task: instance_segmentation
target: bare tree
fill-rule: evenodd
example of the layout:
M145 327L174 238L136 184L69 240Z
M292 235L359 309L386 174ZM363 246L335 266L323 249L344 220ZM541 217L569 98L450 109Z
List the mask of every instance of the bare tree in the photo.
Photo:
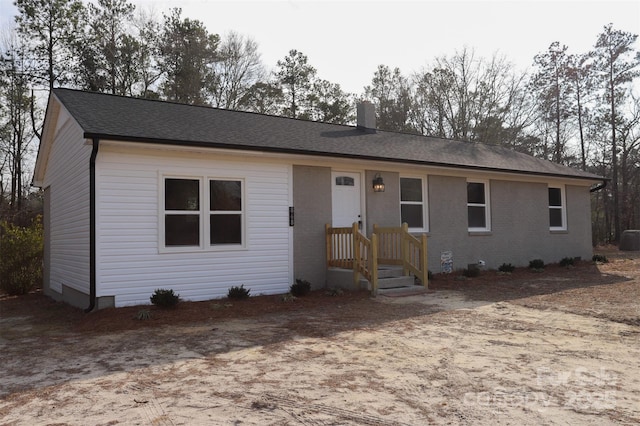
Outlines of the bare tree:
M603 99L607 107L602 110L602 117L609 127L610 133L610 143L613 200L614 224L613 240L618 241L621 233L620 202L619 150L618 129L621 122L620 108L629 95L629 83L639 76L640 55L632 49L638 35L614 29L612 24L608 24L598 37L592 55L594 59L594 69L600 81Z
M254 84L264 79L266 74L258 48L257 42L252 39L231 31L222 41L218 50L219 59L214 66L214 83L211 89L212 105L228 109L238 109L242 107L241 102L245 96Z
M14 34L4 34L4 40L0 40L0 74L2 78L0 86L0 148L0 179L1 193L8 198L7 202L10 213L20 212L26 195L25 191L26 187L25 178L26 172L24 164L37 137L32 121L38 113L34 111L35 105L31 92L30 81L31 71L27 57L27 49ZM4 182L4 175L8 171L8 182ZM6 195L5 185L10 188Z
M24 38L29 54L39 62L33 76L35 83L43 83L50 88L64 83L71 80L71 71L75 62L72 52L72 42L78 32L80 23L84 10L84 6L80 0L16 0L15 4L18 10L16 18L19 34Z
M284 59L277 62L278 68L274 75L278 83L282 90L282 94L284 98L283 115L294 118L309 118L308 98L313 86L313 83L316 77L316 69L308 63L308 57L301 52L294 49L289 51L289 53Z
M137 65L139 76L137 95L146 98L158 98L159 94L156 86L162 77L162 71L159 64L160 40L161 26L151 13L139 10L138 15L134 22L138 34L137 41L139 50L137 56Z
M278 82L272 81L267 81L265 82L257 82L250 88L240 101L241 109L244 110L264 114L277 115L281 110L284 99L282 90Z
M588 54L579 54L577 55L569 55L568 60L567 78L573 87L572 93L573 97L573 113L576 119L579 134L580 156L580 161L582 170L587 170L587 159L588 155L587 148L587 143L585 137L585 129L590 119L590 112L586 105L591 101L590 96L593 90L592 65Z
M217 49L219 42L219 35L209 33L201 21L181 17L181 9L173 9L169 15L165 15L165 19L160 41L160 51L159 64L166 74L162 86L163 93L168 100L179 102L203 105L207 103L207 89L213 85L214 74L213 70L214 64L218 59Z
M512 64L503 57L496 55L488 59L476 58L473 51L466 48L450 57L445 56L436 58L433 65L414 75L412 79L413 85L412 126L421 133L443 137L517 147L524 130L532 121L525 81L526 74L516 72Z
M377 125L380 129L413 133L417 133L416 129L412 125L410 112L412 108L412 90L409 79L402 74L399 68L392 69L385 65L379 65L372 80L371 85L365 87L364 97L373 101L376 105Z
M337 124L347 124L352 122L356 119L354 115L355 105L351 95L343 91L339 84L335 84L323 79L318 79L313 84L312 91L309 97L311 112L311 119L319 121Z
M93 49L81 49L85 54L81 65L89 63L95 66L85 74L92 77L89 81L101 81L105 86L98 89L115 94L126 95L132 95L132 87L137 78L136 60L135 56L138 50L138 42L130 33L130 24L132 20L135 7L125 0L97 0L97 3L89 3L88 8L89 24L87 33L80 42L84 46L90 45Z

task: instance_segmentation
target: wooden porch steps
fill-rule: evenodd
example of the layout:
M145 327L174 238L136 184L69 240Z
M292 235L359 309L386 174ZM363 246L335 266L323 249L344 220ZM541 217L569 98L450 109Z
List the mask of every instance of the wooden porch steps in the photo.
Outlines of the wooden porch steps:
M415 285L415 277L411 275L404 277L402 267L389 265L381 265L378 269L378 294L383 294L386 292L397 292L401 290L415 290L424 289L424 286L419 285ZM346 289L353 289L353 270L342 268L329 268L327 272L327 287L338 287ZM372 286L370 282L364 278L361 278L358 284L360 289L365 289L372 290Z
M327 270L327 286L347 288L368 288L375 297L381 290L408 288L416 287L414 276L418 278L424 288L428 288L427 249L427 235L422 233L419 238L409 233L408 223L404 223L399 227L380 227L374 224L370 240L360 231L358 223L354 222L351 227L332 227L328 224L325 225ZM351 283L347 281L349 269L351 272Z
M425 287L415 285L415 278L412 276L404 276L402 266L382 265L378 269L378 294L384 294L384 292L390 292L406 289L424 288ZM371 290L371 283L365 279L361 279L360 284L361 288L366 288Z

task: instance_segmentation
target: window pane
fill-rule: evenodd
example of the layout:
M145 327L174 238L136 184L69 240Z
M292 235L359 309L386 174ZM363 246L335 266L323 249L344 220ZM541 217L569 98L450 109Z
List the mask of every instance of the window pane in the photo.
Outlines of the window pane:
M353 186L355 185L354 178L346 176L338 176L340 177L336 177L336 185L339 186Z
M401 201L413 201L418 202L422 201L422 180L413 178L400 178L401 194Z
M477 204L485 204L485 189L483 183L479 183L469 182L467 186L468 203Z
M550 208L549 211L550 227L563 227L562 210L563 209L555 208Z
M210 215L210 240L212 245L217 244L242 244L242 236L241 215L237 214L222 214L220 215Z
M548 188L549 200L549 205L552 206L562 206L561 188Z
M165 210L182 210L195 211L199 210L199 180L183 179L165 179Z
M470 228L486 228L486 224L485 209L484 207L472 206L468 206L468 223Z
M414 205L402 204L401 207L401 221L402 223L406 222L410 228L423 228L423 216L422 205Z
M165 215L165 246L199 246L199 215Z
M210 183L210 210L215 211L238 211L242 210L241 189L241 181L232 181L212 180Z

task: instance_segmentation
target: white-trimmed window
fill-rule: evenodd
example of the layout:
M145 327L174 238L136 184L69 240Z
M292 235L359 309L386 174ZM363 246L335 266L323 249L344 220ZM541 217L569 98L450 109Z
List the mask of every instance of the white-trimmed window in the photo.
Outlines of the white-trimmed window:
M566 204L564 186L548 186L549 219L550 230L566 230L566 211L565 206Z
M163 189L162 193L161 226L161 247L167 251L174 251L235 246L242 247L245 241L244 210L244 194L243 181L239 179L226 179L195 177L172 177L166 176L162 178Z
M407 223L410 230L417 231L424 231L428 230L427 217L427 195L425 183L425 179L421 177L400 177L400 197L401 223Z
M232 244L241 245L243 240L243 214L242 191L242 181L236 180L219 180L210 179L209 184L209 245Z
M201 180L189 178L164 178L164 247L201 247L201 192L200 188Z
M467 200L468 222L468 230L471 232L485 232L490 231L490 203L489 182L480 180L467 180Z

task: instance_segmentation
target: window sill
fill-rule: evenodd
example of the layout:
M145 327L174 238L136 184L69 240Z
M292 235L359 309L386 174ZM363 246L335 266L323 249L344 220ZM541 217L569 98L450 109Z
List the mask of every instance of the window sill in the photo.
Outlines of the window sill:
M428 234L429 234L429 231L426 229L413 228L409 228L408 230L409 234L415 235Z
M189 254L205 253L216 252L239 251L243 251L248 250L248 247L243 245L215 245L217 246L203 247L169 247L160 247L158 251L160 255L161 254L180 254L184 253Z
M491 236L493 232L489 231L475 231L469 230L468 233L469 236Z

